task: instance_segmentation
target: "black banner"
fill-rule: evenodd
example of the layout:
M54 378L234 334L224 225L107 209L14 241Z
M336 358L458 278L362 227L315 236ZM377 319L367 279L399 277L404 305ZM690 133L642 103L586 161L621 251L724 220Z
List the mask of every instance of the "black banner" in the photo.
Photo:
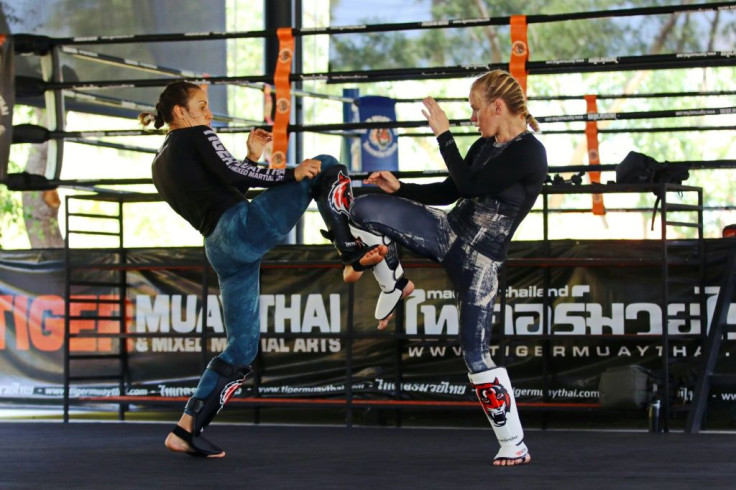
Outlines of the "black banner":
M453 291L443 271L434 264L405 254L405 270L417 286L388 331L378 332L372 312L380 289L369 275L351 287L343 282L331 246L281 246L267 255L261 272L261 352L255 362L258 374L235 398L341 400L349 394L352 400L402 400L420 403L442 401L469 402L473 400L457 339L458 321ZM602 372L619 366L639 365L661 374L664 356L661 264L656 263L662 248L658 241L513 242L494 318L491 346L494 361L508 367L519 402L599 403L598 385ZM215 275L209 271L206 302L202 301L204 272L201 249L127 250L126 334L134 334L123 340L106 337L74 337L69 344L71 354L117 353L122 344L127 349L131 380L122 394L117 384L74 384L71 390L72 397L133 395L167 399L191 396L205 361L225 347L225 336ZM63 395L64 291L65 281L63 251L0 252L0 399L58 399ZM690 401L705 338L697 293L700 287L696 266L677 269L679 287L670 289L668 333L669 374L674 398L683 403ZM71 333L118 333L121 303L114 287L74 286L69 307ZM115 256L99 251L73 251L71 262L93 264L76 272L75 280L90 283L113 282L120 272ZM708 241L705 286L707 317L712 317L728 246L723 240ZM717 368L724 372L736 368L731 355L735 339L728 338ZM85 373L110 374L116 367L99 360L96 365L84 364ZM713 401L734 401L735 393L719 392ZM736 321L733 304L728 317ZM549 261L534 262L542 255Z

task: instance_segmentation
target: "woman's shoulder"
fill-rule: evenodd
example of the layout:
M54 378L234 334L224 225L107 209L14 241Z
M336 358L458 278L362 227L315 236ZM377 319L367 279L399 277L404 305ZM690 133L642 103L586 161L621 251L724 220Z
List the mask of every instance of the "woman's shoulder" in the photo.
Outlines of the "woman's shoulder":
M182 147L199 146L210 143L216 133L208 126L202 125L176 129L169 132L166 139L171 143L173 143L178 147Z
M516 146L521 149L527 149L527 151L532 151L544 153L546 156L546 150L543 144L536 136L533 132L528 131L517 137L515 142L518 143Z
M183 136L181 135L190 136L193 134L205 134L209 131L214 132L211 127L204 125L199 125L197 126L187 127L174 129L169 131L168 134L171 136Z
M472 154L478 151L486 145L492 145L494 139L492 138L479 137L474 141L468 149L468 154Z
M547 155L545 147L539 139L531 132L527 132L514 140L506 150L508 157L513 159L539 171L547 171Z

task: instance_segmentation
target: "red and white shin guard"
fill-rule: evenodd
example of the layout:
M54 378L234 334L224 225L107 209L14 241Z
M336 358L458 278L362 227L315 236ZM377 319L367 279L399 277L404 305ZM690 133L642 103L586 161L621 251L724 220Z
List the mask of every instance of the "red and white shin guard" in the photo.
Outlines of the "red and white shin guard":
M523 458L528 453L528 449L524 442L524 435L522 426L520 421L513 391L506 369L502 367L497 367L478 373L469 373L469 379L473 386L479 401L491 425L501 447L494 459L516 459Z
M385 245L390 249L385 259L372 267L373 274L381 289L374 314L376 319L382 320L390 315L395 309L402 297L404 288L408 282L404 275L404 271L398 259L395 246L392 246L393 242L390 238L373 234L367 231L350 225L350 232L368 246Z

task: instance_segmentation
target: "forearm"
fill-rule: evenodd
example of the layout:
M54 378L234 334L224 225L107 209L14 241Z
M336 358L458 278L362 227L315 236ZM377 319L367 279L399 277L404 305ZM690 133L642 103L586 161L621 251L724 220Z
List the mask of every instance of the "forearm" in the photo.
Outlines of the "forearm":
M289 168L283 169L272 169L260 166L254 161L249 158L241 161L232 156L219 139L214 131L208 129L203 132L197 140L198 151L206 166L224 182L228 184L240 187L244 186L251 187L269 187L279 183L294 180L294 169Z
M393 194L394 195L428 205L446 205L454 202L460 197L451 179L446 179L445 181L432 183L428 184L402 183L398 191Z
M461 195L469 195L469 193L474 186L475 179L470 166L461 155L454 139L450 131L446 131L438 136L437 139L440 151L451 178L455 185Z

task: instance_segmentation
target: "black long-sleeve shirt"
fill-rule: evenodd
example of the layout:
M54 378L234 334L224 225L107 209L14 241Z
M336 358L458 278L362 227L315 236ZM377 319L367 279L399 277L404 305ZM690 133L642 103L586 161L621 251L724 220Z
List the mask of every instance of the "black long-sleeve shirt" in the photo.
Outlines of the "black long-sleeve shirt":
M177 129L168 133L152 164L152 174L154 184L162 198L180 215L206 237L212 232L223 213L232 206L246 199L245 194L250 187L269 187L294 180L294 169L270 169L262 167L247 159L241 161L232 156L212 129L206 125Z
M395 195L429 205L446 205L458 201L448 215L449 223L457 235L479 251L495 260L505 260L508 244L519 225L531 209L539 194L547 174L548 168L545 147L530 133L524 133L507 143L497 145L494 138L481 138L474 142L463 159L451 134L448 130L437 138L443 158L451 176L441 182L426 184L403 183ZM506 222L501 226L496 222L500 219Z

